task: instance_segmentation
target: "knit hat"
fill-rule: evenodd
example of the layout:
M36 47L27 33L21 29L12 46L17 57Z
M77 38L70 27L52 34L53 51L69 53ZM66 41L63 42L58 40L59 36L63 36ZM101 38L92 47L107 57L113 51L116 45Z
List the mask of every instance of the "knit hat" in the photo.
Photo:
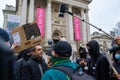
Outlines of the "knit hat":
M68 42L64 41L60 41L56 43L53 47L53 49L56 53L57 54L62 57L70 57L72 52L72 48L70 44Z
M8 34L4 29L0 28L0 39L4 40L5 41L9 41L9 35Z

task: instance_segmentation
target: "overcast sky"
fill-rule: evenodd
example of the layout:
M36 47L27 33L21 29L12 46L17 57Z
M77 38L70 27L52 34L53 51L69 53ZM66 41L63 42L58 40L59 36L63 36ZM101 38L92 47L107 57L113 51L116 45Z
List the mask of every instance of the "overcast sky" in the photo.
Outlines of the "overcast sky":
M4 18L3 20L3 14L2 10L5 9L5 5L8 4L9 5L13 5L15 8L15 0L0 0L0 27L3 27L3 22Z
M115 29L115 24L120 21L120 8L119 10L120 6L120 0L92 0L92 1L89 6L89 17L90 23L91 23L96 26L104 30L109 33L109 31L113 30L114 27ZM2 9L6 8L5 7L5 4L7 4L15 6L15 0L0 0L0 27L4 26L3 25L3 14ZM91 31L91 33L95 31L99 31L94 28L90 27Z
M115 24L120 21L120 0L92 0L92 2L89 6L89 10L90 8L89 13L89 19L91 23L105 31L109 33L109 31L114 30L112 29L116 27ZM99 31L95 29L96 28L91 28L91 32L95 31Z

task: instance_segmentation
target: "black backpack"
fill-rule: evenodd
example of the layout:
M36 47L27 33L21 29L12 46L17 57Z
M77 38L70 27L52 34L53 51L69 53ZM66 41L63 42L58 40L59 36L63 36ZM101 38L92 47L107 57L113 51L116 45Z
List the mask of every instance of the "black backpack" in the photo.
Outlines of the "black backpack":
M53 69L56 69L61 71L65 73L70 79L71 80L97 80L95 78L87 74L82 71L79 70L75 72L71 69L67 67L61 66L55 66L57 67L53 67Z

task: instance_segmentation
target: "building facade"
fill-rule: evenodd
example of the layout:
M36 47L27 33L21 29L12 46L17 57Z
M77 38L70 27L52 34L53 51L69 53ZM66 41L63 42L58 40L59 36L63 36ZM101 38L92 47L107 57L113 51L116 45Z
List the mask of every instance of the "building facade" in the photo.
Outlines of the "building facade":
M23 25L27 23L32 23L30 22L36 21L36 12L37 8L44 8L45 10L45 34L44 38L46 42L51 39L52 39L57 36L60 36L64 37L67 41L71 43L71 44L74 49L78 49L79 45L80 44L81 44L85 45L90 39L90 30L89 25L81 21L80 24L81 27L80 27L82 38L81 40L77 41L74 39L74 34L73 21L73 17L70 15L65 13L64 17L63 18L59 17L58 16L59 8L61 3L63 3L67 5L68 11L72 12L73 13L78 16L82 17L84 20L89 21L89 17L88 14L89 10L88 6L91 1L92 0L16 0L16 8L15 15L21 16L20 17L20 24L18 25Z
M110 48L112 43L112 39L106 36L105 34L97 32L93 32L91 36L91 39L95 40L99 43L100 47L100 50L104 52L107 52L109 48Z
M5 28L7 28L7 24L8 14L14 14L15 15L16 14L15 9L16 8L11 5L7 5L6 4L5 9L3 9L4 20L3 23L3 28L7 29Z

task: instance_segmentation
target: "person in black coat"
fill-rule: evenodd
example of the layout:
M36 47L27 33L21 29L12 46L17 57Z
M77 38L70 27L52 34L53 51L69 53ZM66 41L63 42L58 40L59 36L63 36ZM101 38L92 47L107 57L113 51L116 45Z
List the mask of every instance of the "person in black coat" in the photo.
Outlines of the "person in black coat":
M80 58L75 61L79 64L80 64L80 65L85 73L88 73L88 68L89 58L87 57L87 53L85 48L84 47L80 47L79 50L79 52Z
M32 47L23 50L23 51L20 52L18 56L18 60L16 61L16 70L15 70L16 80L21 80L21 77L22 77L22 69L23 69L23 64L25 64L27 60L28 61L28 59L31 57L31 52L32 52L32 49L34 49ZM21 55L19 56L19 55ZM21 56L21 57L20 56Z
M48 69L47 64L45 62L44 58L42 56L43 52L42 54L42 47L40 45L36 45L34 48L32 55L32 57L24 64L23 65L22 75L22 79L20 80L40 80L40 79L45 71Z
M96 79L97 80L110 80L110 74L109 76L110 68L109 63L105 55L101 54L99 51L99 45L97 41L93 40L90 41L86 44L88 45L86 45L89 52L89 54L91 58L91 60L89 64L90 64L89 67L89 74L95 77Z
M9 39L10 41L8 33L4 30L5 29L0 28L0 80L15 80L15 70L14 70L15 56L12 54L14 54L12 50L11 51L10 46Z
M80 59L86 59L87 57L87 53L85 48L84 47L80 47L79 50Z

